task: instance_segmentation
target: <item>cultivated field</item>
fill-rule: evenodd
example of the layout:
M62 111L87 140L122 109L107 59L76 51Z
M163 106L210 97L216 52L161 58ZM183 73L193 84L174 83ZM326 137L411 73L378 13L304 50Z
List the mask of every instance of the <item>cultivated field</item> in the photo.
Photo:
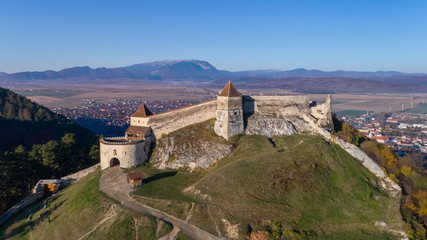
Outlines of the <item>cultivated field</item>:
M62 84L32 83L19 83L12 86L4 86L10 89L29 98L34 101L50 108L63 107L70 107L87 104L90 100L105 103L111 102L115 98L154 100L185 100L199 102L214 98L221 89L204 87L188 87L180 85L161 85L136 83L118 84ZM371 111L386 112L399 110L408 109L417 107L418 103L427 103L427 94L423 93L415 94L411 93L389 94L378 94L360 95L352 94L333 94L333 111L337 112L347 110ZM269 90L264 89L260 90L254 89L247 90L243 89L239 89L243 94L252 95L289 95L300 94L288 90L274 89ZM323 102L326 98L327 94L308 94L313 101Z

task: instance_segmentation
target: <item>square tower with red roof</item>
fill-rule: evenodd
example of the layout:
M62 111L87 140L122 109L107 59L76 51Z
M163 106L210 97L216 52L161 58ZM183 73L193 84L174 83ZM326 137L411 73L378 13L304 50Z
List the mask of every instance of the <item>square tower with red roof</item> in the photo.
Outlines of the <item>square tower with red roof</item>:
M243 107L242 106L242 95L234 86L231 82L229 82L222 91L217 97L217 101L216 118L214 129L216 134L223 137L228 140L230 137L244 133Z

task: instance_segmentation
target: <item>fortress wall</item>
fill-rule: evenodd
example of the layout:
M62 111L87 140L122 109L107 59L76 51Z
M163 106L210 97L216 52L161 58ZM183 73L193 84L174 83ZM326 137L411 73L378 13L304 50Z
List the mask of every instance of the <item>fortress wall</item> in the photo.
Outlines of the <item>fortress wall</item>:
M41 192L34 193L24 199L12 207L7 211L0 215L0 225L4 223L7 220L13 215L15 214L25 207L35 202L39 199L43 197L43 191L39 191Z
M111 159L116 158L120 161L120 167L125 168L129 168L135 166L144 162L148 159L148 155L145 146L147 142L143 141L138 143L128 144L106 144L100 141L100 156L101 168L102 170L110 167L110 163Z
M216 100L209 101L183 108L155 115L148 117L148 125L152 127L153 132L157 139L161 138L162 134L167 134L184 127L211 119L215 118L216 108Z
M292 95L290 96L243 96L243 109L244 113L250 115L256 113L263 115L271 115L273 114L277 116L298 115L309 110L309 100L308 96L302 95Z
M75 173L65 176L60 179L65 180L69 181L68 182L68 183L76 181L78 181L84 177L98 169L99 165L100 166L99 162L98 164L96 164L91 167L87 168Z

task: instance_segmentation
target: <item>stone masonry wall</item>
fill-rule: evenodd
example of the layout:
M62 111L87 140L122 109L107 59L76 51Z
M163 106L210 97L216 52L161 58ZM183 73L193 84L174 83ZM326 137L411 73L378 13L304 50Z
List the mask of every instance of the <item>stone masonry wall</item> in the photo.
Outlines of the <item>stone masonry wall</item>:
M33 194L32 194L21 201L17 204L12 207L7 211L1 215L0 216L0 225L2 224L13 215L20 211L20 210L33 203L39 199L43 197L43 192L38 192Z
M145 147L147 142L143 141L142 142L131 144L110 144L100 143L100 160L102 170L110 167L110 163L111 159L116 158L120 161L120 167L127 168L141 164L148 160L148 153Z
M96 164L91 167L87 168L75 173L65 176L60 179L65 180L69 183L69 182L73 182L78 181L84 177L98 169L99 165L100 166L99 162L98 164Z
M290 96L243 96L243 110L246 115L251 115L256 113L262 115L273 115L278 116L299 115L303 112L307 112L309 108L309 100L308 96L296 95Z
M215 118L216 106L216 100L209 101L176 110L171 111L155 115L148 117L148 126L151 126L154 134L157 139L161 138L162 136L187 126L198 123L203 122L207 120Z

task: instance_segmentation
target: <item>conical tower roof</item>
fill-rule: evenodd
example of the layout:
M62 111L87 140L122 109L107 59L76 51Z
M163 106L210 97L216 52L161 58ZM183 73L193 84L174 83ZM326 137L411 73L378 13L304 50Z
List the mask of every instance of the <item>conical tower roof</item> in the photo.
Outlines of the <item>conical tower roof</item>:
M131 117L146 117L154 114L144 105L146 104L142 104L140 108L133 114L132 113Z
M235 87L231 82L232 81L229 81L222 91L218 96L233 97L241 97L242 95Z

